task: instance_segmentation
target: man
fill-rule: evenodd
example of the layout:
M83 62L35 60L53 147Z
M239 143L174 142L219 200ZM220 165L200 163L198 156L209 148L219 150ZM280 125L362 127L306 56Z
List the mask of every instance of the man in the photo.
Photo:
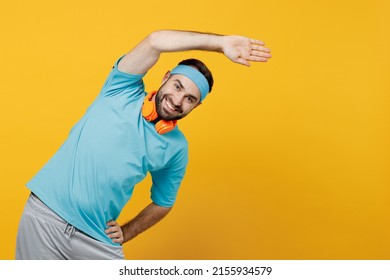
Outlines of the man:
M99 95L81 119L72 129L66 141L50 160L26 185L32 191L19 224L16 255L17 259L124 259L122 245L158 222L169 213L175 201L177 192L185 172L187 161L187 141L176 125L177 121L187 115L202 102L212 88L213 80L211 73L203 63L195 59L184 60L172 70L165 73L161 88L155 93L145 94L142 78L158 60L161 53L194 50L221 52L234 62L249 66L251 62L266 62L270 57L270 50L260 41L240 36L225 36L195 32L162 30L150 34L128 53L117 61L106 81ZM148 171L152 177L151 198L152 202L132 220L123 226L117 224L116 220L124 206L131 197L134 186L146 176Z

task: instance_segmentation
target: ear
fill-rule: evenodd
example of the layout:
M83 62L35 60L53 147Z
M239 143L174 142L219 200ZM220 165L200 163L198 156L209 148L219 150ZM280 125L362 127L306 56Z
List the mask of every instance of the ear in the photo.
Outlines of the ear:
M162 84L164 84L169 78L171 74L170 70L168 70L164 76L162 80Z

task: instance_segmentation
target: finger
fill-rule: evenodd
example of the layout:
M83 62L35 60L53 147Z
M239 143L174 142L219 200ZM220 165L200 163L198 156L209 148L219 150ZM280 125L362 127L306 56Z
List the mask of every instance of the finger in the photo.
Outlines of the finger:
M264 57L254 56L250 56L248 60L250 61L257 62L267 62L268 60L268 58Z
M120 231L120 228L118 226L115 226L111 227L105 230L106 234L107 234Z
M270 53L271 51L269 48L257 45L252 45L251 48L252 50L259 51L263 52Z
M107 223L108 226L113 226L118 225L116 221L112 220L108 222Z
M109 237L113 242L117 243L122 244L124 239L122 234L118 233L113 234L109 235Z
M116 238L118 239L113 239L111 240L115 243L122 244L123 242L123 238Z
M250 42L253 44L260 45L264 45L266 44L262 41L254 39L250 39Z
M269 53L265 53L261 51L253 51L252 49L251 54L251 56L263 57L267 58L271 58L271 54Z
M249 61L243 58L239 58L235 60L235 62L249 67L250 65L250 63L248 62Z
M123 235L119 232L116 232L108 234L109 238L114 239L123 237L121 236Z

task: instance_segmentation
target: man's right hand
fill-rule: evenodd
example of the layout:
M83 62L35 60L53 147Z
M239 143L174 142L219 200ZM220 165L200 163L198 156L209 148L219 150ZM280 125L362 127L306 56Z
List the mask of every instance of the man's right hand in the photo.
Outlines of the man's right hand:
M262 41L241 36L236 36L224 36L222 39L222 50L225 55L232 61L243 65L250 66L250 62L266 62L271 56L269 48L264 47L265 44Z

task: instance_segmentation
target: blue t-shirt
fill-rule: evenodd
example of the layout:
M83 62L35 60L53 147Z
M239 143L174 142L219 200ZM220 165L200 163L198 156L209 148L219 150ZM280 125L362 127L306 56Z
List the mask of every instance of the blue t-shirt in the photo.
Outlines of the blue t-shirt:
M50 208L66 221L92 237L105 243L117 245L104 233L108 221L117 219L122 209L131 197L135 185L146 177L146 173L150 172L152 179L151 198L154 203L168 208L174 204L179 186L184 176L188 160L188 145L184 136L177 127L173 130L163 135L158 134L153 123L147 122L142 115L141 110L145 96L144 85L142 79L144 75L123 73L118 68L118 60L107 79L99 95L78 123L72 128L67 139L55 154L41 170L27 183L27 187L33 192Z

